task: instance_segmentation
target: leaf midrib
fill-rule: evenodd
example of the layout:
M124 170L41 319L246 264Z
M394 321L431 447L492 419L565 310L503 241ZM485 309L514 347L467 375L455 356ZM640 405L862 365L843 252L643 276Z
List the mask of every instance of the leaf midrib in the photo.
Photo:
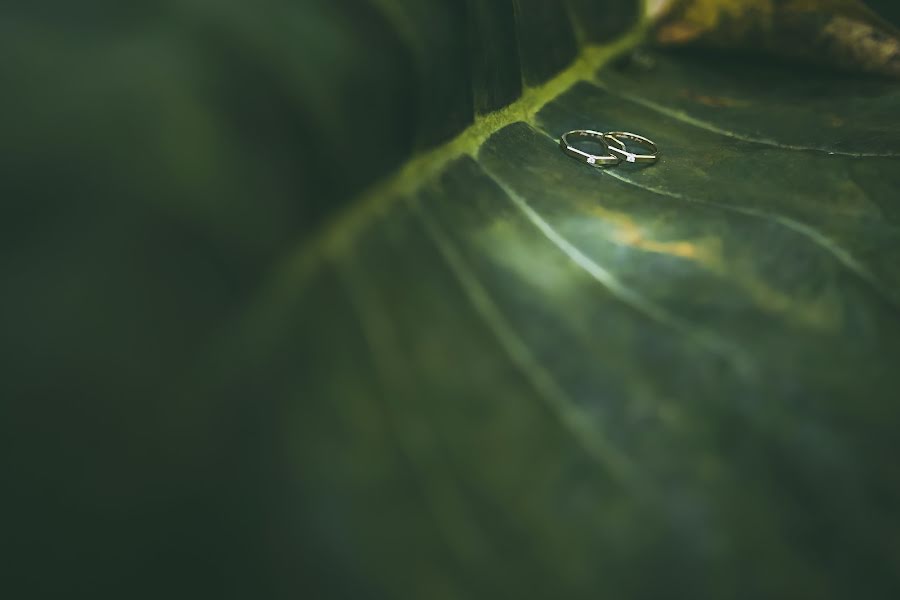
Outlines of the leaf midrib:
M412 158L386 177L376 182L351 201L322 227L316 234L306 237L287 252L285 260L275 267L273 278L276 282L286 275L295 283L308 280L329 259L336 259L352 248L355 239L377 216L383 214L399 199L414 192L436 176L451 162L466 155L474 157L485 141L500 130L516 122L532 122L535 115L546 105L580 82L593 80L597 71L614 58L637 45L644 38L645 24L641 21L629 32L610 44L585 46L572 64L542 85L525 89L521 97L510 105L489 113L477 116L475 122L450 141Z

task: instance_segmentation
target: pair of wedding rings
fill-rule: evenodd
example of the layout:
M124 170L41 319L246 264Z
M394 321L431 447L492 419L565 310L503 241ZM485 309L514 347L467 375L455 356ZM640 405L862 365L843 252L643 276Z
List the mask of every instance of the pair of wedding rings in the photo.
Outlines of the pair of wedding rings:
M627 132L609 132L605 133L589 130L576 130L565 133L560 140L560 146L564 153L569 156L593 166L608 166L617 165L624 160L630 163L651 163L656 162L658 155L658 149L655 143L645 137ZM574 147L572 143L577 139L590 140L598 143L606 150L607 154L599 155L589 153ZM623 140L634 142L651 150L646 154L637 154L629 151Z

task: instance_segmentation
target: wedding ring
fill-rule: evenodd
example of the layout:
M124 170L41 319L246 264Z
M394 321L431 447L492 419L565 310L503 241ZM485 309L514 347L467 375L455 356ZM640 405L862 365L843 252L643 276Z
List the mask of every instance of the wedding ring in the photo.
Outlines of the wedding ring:
M619 155L610 153L606 155L594 155L574 147L570 142L571 138L582 139L588 139L601 144L609 153L614 149L609 146L607 139L607 134L589 130L574 130L563 134L560 140L560 147L565 154L593 166L616 165L620 163L622 159ZM616 142L624 151L624 144L617 139L613 138Z
M658 149L655 143L648 139L642 136L627 132L610 132L602 135L607 142L607 147L609 151L627 162L634 163L650 163L655 162L658 158ZM649 154L636 154L628 151L622 139L633 141L646 147L652 152Z

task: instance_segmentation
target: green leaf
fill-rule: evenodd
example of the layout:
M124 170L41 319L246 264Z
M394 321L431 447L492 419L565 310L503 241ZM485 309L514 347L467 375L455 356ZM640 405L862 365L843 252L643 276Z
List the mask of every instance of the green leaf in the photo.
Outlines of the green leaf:
M661 597L669 593L694 597L850 597L862 589L884 598L896 591L900 485L892 457L898 423L896 370L900 354L900 231L897 218L900 89L894 84L766 64L727 63L689 56L650 57L606 69L550 98L535 112L497 117L517 122L464 134L465 146L418 161L374 192L282 272L270 299L256 309L271 326L272 356L297 357L282 376L302 383L302 396L317 401L299 406L292 422L300 433L296 453L314 508L340 523L340 545L396 598L414 589L454 597ZM657 140L663 159L653 167L595 170L562 155L555 140L568 129L632 130ZM323 525L324 538L335 542L337 532Z
M32 62L6 66L10 87L26 93L2 99L12 223L3 230L8 291L0 304L9 355L7 385L25 401L9 415L17 522L9 534L29 567L18 570L34 587L72 592L121 590L124 583L150 593L383 598L893 598L900 594L900 476L896 467L900 349L900 90L897 83L698 54L622 56L642 35L635 2L624 0L516 1L362 0L245 3L196 0L157 10L89 8L107 21L54 20L35 9L18 9L7 43ZM658 165L596 170L562 155L556 141L567 129L632 130L659 143Z

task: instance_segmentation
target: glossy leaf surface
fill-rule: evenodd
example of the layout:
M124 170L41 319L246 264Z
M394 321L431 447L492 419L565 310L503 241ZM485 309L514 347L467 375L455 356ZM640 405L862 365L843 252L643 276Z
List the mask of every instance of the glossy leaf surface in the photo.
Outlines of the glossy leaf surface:
M342 497L353 547L379 557L377 571L388 574L411 560L428 590L451 582L459 598L511 592L528 597L659 597L674 590L686 597L846 597L862 587L876 597L895 591L900 483L892 460L898 423L896 371L900 354L900 236L897 199L900 134L893 114L900 98L895 84L755 64L734 70L693 55L609 67L550 101L532 119L505 127L414 189L405 190L355 228L349 240L302 284L289 272L277 296L277 327L293 323L276 345L278 355L304 354L305 379L332 410L329 424L302 443L305 469L323 472L321 511ZM658 166L594 170L561 154L555 140L566 130L585 127L632 130L652 137L663 150ZM385 540L399 540L391 553L378 551Z

